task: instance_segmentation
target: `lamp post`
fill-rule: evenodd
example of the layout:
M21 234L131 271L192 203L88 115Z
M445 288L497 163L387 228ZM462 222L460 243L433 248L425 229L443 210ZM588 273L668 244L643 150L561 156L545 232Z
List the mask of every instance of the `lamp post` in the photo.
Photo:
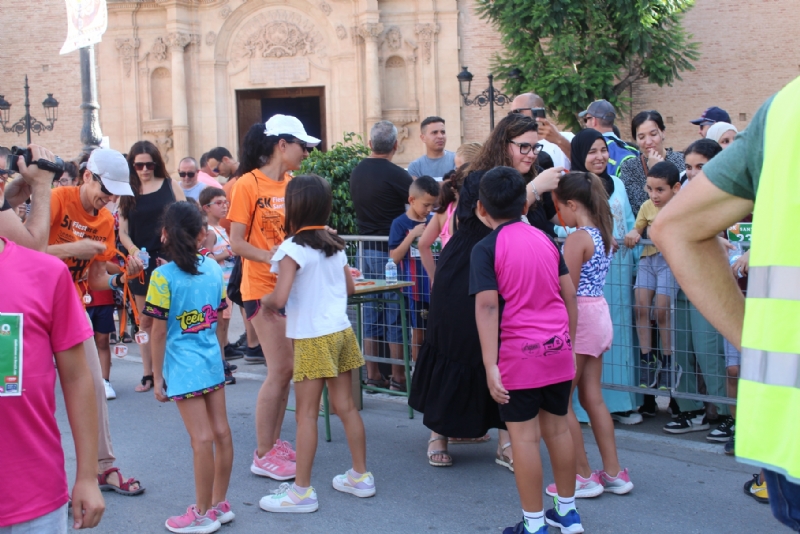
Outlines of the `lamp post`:
M472 99L469 98L473 76L464 65L461 72L457 76L460 88L460 93L466 106L476 105L481 109L489 104L490 120L490 126L493 131L495 125L494 114L494 108L495 104L501 107L513 100L506 95L496 90L493 85L493 74L488 74L489 87ZM520 76L521 72L515 68L509 74L509 78L516 79Z
M57 120L58 101L54 98L52 93L48 93L48 97L42 102L44 108L46 120L49 124L45 124L31 116L30 111L29 90L28 79L26 74L24 87L25 91L25 115L10 126L8 127L11 104L5 100L3 95L0 95L0 124L5 132L9 133L13 132L20 135L25 131L27 138L27 144L31 144L31 130L38 135L43 131L52 131L56 120Z
M81 75L82 98L83 122L80 138L84 145L83 150L90 153L94 149L99 148L102 141L102 133L99 120L99 105L97 101L97 88L94 44L80 49Z

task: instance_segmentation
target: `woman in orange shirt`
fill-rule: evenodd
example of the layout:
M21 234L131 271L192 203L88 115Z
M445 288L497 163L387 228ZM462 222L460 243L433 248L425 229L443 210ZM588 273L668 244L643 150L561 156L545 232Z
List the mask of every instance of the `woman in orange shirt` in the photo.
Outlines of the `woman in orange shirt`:
M286 337L286 315L260 310L260 299L274 290L278 276L271 273L270 259L285 237L284 220L284 199L286 186L291 177L290 171L299 170L301 162L308 156L308 148L317 145L321 140L307 135L301 122L295 117L274 114L265 124L257 123L250 128L243 141L240 169L242 173L233 188L228 218L231 222L230 240L233 251L243 259L241 290L246 317L255 328L269 371L268 375L258 394L256 410L256 429L257 445L250 472L278 480L289 480L295 477L295 454L289 443L280 440L280 432L288 399L290 382L293 372L293 345Z

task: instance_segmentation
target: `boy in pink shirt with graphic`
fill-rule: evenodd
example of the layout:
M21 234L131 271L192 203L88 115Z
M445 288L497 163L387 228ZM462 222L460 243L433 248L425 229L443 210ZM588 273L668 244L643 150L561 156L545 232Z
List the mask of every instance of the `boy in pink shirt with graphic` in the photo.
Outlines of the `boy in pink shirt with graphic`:
M55 257L24 248L0 237L0 278L3 282L3 295L0 300L0 455L2 470L0 481L0 534L11 532L39 532L51 534L67 534L68 487L60 433L55 418L55 381L57 368L74 442L77 461L76 478L72 493L73 529L92 528L98 524L105 508L97 481L98 419L92 377L83 351L83 342L94 336L66 265Z
M584 533L575 505L575 455L567 420L572 381L575 375L575 362L572 344L577 323L577 301L575 289L560 251L548 236L520 219L528 209L525 183L519 172L509 167L495 167L481 178L477 213L494 231L475 246L471 255L470 294L476 295L476 318L490 393L499 406L501 419L507 424L514 453L515 478L523 510L523 521L504 530L504 534L547 534L548 525L560 528L563 534ZM554 508L543 512L542 465L538 447L543 437L550 456L558 491Z

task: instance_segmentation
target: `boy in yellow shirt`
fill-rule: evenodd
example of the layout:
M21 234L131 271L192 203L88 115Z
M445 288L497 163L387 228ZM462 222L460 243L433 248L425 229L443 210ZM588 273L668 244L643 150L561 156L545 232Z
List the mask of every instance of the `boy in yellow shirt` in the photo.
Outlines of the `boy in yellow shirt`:
M670 389L674 383L670 372L672 351L670 316L671 301L677 296L677 285L668 264L660 252L652 245L648 245L643 248L638 268L636 283L634 287L636 326L640 349L640 387ZM666 161L656 164L649 170L645 188L650 198L641 207L636 220L634 229L625 236L625 247L633 248L640 240L646 229L651 226L659 212L681 188L679 172L675 165ZM660 362L652 345L650 326L650 317L651 305L655 296L655 315L661 342L661 357Z

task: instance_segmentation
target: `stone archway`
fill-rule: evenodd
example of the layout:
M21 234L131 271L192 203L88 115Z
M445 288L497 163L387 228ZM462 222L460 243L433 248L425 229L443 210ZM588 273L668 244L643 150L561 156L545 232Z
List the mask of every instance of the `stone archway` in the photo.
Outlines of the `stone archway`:
M322 122L329 125L327 133L340 126L332 121L333 112L337 105L339 77L332 65L349 55L355 62L355 51L352 41L341 37L342 30L347 35L347 30L340 24L336 27L328 4L321 2L317 5L304 0L272 1L265 3L247 2L231 13L220 30L215 43L215 67L216 109L218 132L225 136L229 146L237 146L242 126L238 122L241 115L237 106L240 100L236 95L241 92L252 92L275 90L297 90L307 87L322 87L325 101L322 107L326 114ZM350 69L352 75L356 69Z

